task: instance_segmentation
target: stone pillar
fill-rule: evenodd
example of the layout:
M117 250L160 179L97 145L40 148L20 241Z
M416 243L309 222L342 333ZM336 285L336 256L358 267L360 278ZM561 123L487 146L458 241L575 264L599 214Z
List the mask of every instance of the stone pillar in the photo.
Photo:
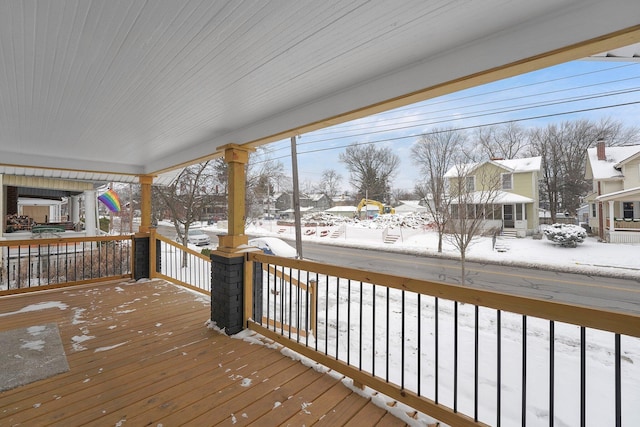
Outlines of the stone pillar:
M153 239L155 242L155 251L152 251L152 248L150 244L151 237L140 233L135 235L133 238L133 272L132 274L135 281L144 278L152 278L151 267L155 268L157 272L161 267L161 249L160 240ZM151 264L151 255L155 252L155 263Z
M141 201L140 205L141 215L141 222L139 228L139 233L149 233L150 229L152 225L152 213L151 190L151 186L153 182L153 176L147 175L139 176L139 180L141 187Z
M218 327L224 330L228 334L235 334L244 329L243 318L244 300L243 296L244 288L244 267L245 257L242 255L233 255L219 251L211 254L212 267L211 288L211 320L215 322Z

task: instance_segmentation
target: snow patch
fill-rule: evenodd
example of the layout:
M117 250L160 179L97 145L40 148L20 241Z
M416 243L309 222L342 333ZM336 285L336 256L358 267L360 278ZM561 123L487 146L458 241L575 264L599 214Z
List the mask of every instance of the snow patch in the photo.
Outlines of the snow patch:
M37 340L33 341L24 341L20 348L36 351L42 351L44 350L45 342L44 340Z
M16 314L23 313L38 311L53 308L57 308L61 310L66 310L68 307L68 305L59 301L53 301L49 302L43 302L26 306L19 310L12 312L0 313L0 317L4 317Z
M124 342L120 343L111 346L101 347L94 350L94 352L101 352L111 350L129 343L129 341Z

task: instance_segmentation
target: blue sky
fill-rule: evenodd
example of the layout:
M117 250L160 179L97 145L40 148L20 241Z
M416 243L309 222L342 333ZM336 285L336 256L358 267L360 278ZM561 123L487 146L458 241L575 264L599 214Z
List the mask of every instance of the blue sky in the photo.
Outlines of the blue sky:
M631 127L637 126L640 109L640 62L604 61L575 61L492 83L321 130L299 136L297 149L299 156L298 163L301 186L306 182L318 183L325 169L333 169L342 175L342 188L350 192L349 175L338 157L347 145L356 142L375 142L377 146L391 147L400 157L401 165L391 187L411 190L418 177L418 167L411 161L410 148L419 135L437 127L469 128L468 134L471 138L475 127L515 120L524 128L543 127L550 123L583 119L597 121L604 118L611 118ZM291 175L290 141L286 139L269 145L270 157L283 163L287 175Z

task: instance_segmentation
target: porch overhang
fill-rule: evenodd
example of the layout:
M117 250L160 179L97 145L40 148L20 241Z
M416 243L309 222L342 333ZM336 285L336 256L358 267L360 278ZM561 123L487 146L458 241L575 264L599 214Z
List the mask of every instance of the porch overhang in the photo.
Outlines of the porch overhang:
M640 187L636 187L634 188L628 189L602 195L595 198L596 201L601 202L618 201L625 202L631 202L640 200Z
M495 205L516 204L523 204L534 203L533 199L520 195L503 191L499 191L492 197L487 196L485 193L479 191L470 194L462 203L468 204L491 204ZM450 204L456 205L461 204L460 200L452 199Z

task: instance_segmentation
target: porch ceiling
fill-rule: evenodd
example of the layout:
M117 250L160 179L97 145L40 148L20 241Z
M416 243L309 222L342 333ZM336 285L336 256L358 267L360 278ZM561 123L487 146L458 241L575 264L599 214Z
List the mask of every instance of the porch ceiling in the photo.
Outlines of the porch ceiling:
M134 0L119 2L108 0L43 2L12 0L0 2L0 159L1 165L129 175L152 174L218 155L217 147L230 143L256 145L537 68L606 51L640 41L640 4L635 0L488 0L481 2L466 0L404 0L400 2L372 2L364 0L290 1L158 1Z

